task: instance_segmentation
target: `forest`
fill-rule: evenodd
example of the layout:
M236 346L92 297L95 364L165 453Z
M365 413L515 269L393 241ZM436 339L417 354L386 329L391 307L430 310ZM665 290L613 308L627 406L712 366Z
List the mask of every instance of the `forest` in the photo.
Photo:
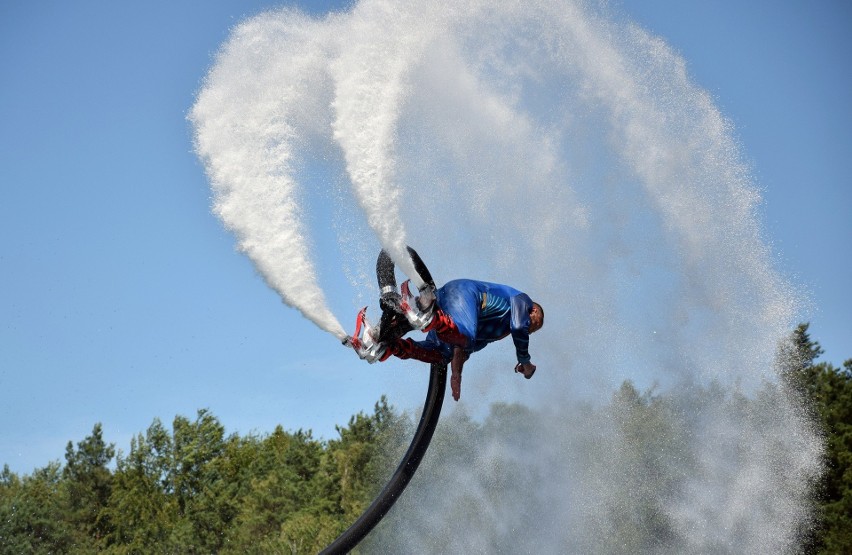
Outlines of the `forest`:
M63 464L57 461L20 476L5 466L0 474L0 554L49 553L318 553L362 513L389 476L408 444L414 425L412 414L400 413L382 396L371 414L359 413L338 429L338 439L316 440L310 431L287 431L280 427L264 435L225 434L225 426L208 410L199 410L193 419L178 415L168 427L158 419L133 438L126 454L104 439L101 424L95 424L90 435L77 442L68 441ZM689 394L703 406L720 406L735 419L754 418L754 406L783 390L804 398L807 415L825 438L821 474L809 487L812 518L802 521L798 535L802 553L852 553L852 358L840 368L817 360L823 351L803 323L794 331L780 380L790 387L768 384L756 396L748 397L710 385ZM605 406L583 410L616 415L618 456L638 470L608 478L622 481L617 491L648 492L633 501L613 500L608 507L606 533L592 534L588 545L562 543L564 549L600 552L677 552L676 528L651 493L684 487L684 452L678 451L690 429L672 393L640 392L626 381ZM536 436L532 431L544 414L520 405L495 404L482 420L460 414L439 425L430 454L432 460L453 461L471 467L480 497L464 496L443 515L451 523L459 513L486 537L478 549L511 552L536 548L499 517L476 509L475 504L491 503L498 508L506 502L493 493L511 487L509 505L524 507L516 492L535 491L537 474L505 457L482 466L475 462L495 439L513 442L521 454ZM362 552L410 552L412 548L395 531L402 525L415 538L419 528L430 537L429 551L448 552L452 529L434 535L431 523L418 520L412 503L405 494L390 516L358 549ZM410 487L423 489L426 482L437 484L430 495L443 499L437 506L451 505L454 483L441 478L447 469L428 458ZM612 446L589 442L588 451L604 451Z

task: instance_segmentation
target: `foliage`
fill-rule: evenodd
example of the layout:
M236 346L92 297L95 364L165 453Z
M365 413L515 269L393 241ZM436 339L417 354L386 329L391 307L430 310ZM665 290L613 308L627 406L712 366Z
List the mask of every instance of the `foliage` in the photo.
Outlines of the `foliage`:
M6 466L0 474L0 553L84 553L99 552L119 554L164 553L317 553L361 514L386 476L388 441L406 427L407 419L396 414L383 396L372 415L357 414L346 427L337 428L341 438L325 442L314 439L309 431L286 432L279 426L269 436L225 436L224 427L208 410L199 410L194 421L178 415L169 430L156 418L146 431L132 438L129 453L116 453L114 446L104 442L100 423L81 443L67 445L64 467L55 462L29 476L19 477ZM108 467L115 457L115 468Z
M794 356L786 358L785 376L795 389L812 401L816 420L825 436L826 447L825 458L826 473L819 489L817 502L821 517L814 528L806 537L806 551L818 553L852 553L852 359L846 360L841 370L826 362L816 363L816 359L823 353L821 346L810 338L807 324L800 324L793 333L790 342Z
M74 532L76 544L85 544L88 538L92 539L96 545L100 545L102 539L110 532L111 526L108 514L104 511L111 495L113 477L108 465L115 455L114 444L107 445L103 440L101 423L96 423L93 429L92 434L77 444L77 449L69 440L65 455L66 463L62 473L64 486L67 492L67 519Z
M52 463L44 468L37 470L30 476L26 476L21 479L9 472L8 466L5 467L0 481L0 553L23 553L44 554L70 551L74 543L67 511L67 497L62 478L62 473L58 463Z

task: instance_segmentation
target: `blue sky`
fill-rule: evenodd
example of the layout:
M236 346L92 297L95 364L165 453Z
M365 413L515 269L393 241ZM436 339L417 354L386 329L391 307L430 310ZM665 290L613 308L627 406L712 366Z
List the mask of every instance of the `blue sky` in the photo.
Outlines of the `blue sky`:
M326 439L357 410L368 411L383 392L405 408L418 405L420 395L396 383L392 370L365 366L286 306L263 282L210 211L210 192L203 170L192 151L191 132L185 117L215 52L236 22L278 3L233 1L211 3L202 10L190 3L148 2L144 8L112 2L7 2L0 5L0 373L0 462L21 473L62 457L67 440L79 441L102 421L107 439L126 451L131 434L144 431L156 416L168 424L176 414L191 415L208 406L232 432L269 431L278 422L288 429L309 428ZM852 37L848 36L852 10L846 2L695 2L626 0L612 8L663 38L687 60L688 71L732 121L764 196L763 223L781 271L810 296L811 307L802 313L833 364L852 357L852 264L850 260L852 187ZM308 12L320 14L348 3L298 3Z

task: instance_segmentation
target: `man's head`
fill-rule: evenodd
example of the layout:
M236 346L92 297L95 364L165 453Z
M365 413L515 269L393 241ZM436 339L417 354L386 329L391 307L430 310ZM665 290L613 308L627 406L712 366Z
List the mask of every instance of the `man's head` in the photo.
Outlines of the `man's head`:
M544 320L544 314L543 309L540 304L534 302L532 308L530 312L530 324L529 333L533 333L539 330L543 326Z

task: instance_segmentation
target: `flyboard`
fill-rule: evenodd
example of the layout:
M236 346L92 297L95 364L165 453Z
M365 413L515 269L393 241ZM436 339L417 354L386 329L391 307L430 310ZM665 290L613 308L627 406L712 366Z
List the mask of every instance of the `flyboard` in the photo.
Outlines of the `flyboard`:
M408 247L414 266L425 285L418 290L420 294L416 299L410 294L409 281L402 283L401 292L397 291L393 262L384 250L380 252L377 263L377 276L381 293L380 305L382 309L382 316L379 325L372 327L366 319L366 306L357 315L355 335L345 338L343 344L354 348L361 358L371 363L385 359L391 355L386 346L410 331L425 328L431 320L435 302L435 284L427 268L415 251ZM373 502L356 521L320 554L327 555L348 553L380 522L403 492L416 471L430 443L440 415L446 386L447 365L442 363L432 363L427 394L421 418L408 449L390 480Z
M377 326L372 327L366 317L367 307L362 308L356 319L356 327L354 335L344 339L343 344L354 348L359 357L371 363L387 359L391 353L386 347L412 330L424 330L432 320L436 300L435 295L436 287L430 272L414 249L407 247L411 260L423 284L416 299L410 292L410 279L404 282L397 292L394 263L386 251L382 250L378 256L376 270L380 291L381 320Z

